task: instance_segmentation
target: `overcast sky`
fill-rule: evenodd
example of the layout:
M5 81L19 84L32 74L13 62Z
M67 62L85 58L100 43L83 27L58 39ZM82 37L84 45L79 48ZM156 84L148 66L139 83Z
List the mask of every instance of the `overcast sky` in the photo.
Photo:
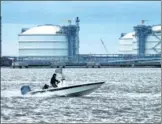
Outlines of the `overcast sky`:
M37 1L31 2L27 1L23 2L18 2L10 1L8 2L1 2L2 12L1 10L2 16L2 55L18 55L18 35L21 31L21 28L28 28L39 25L46 24L67 25L69 19L73 20L72 23L74 23L75 17L79 16L80 20L80 48L79 50L81 54L86 54L92 53L101 54L105 54L106 52L104 48L101 43L100 38L104 41L109 53L118 53L119 47L119 38L121 33L128 33L133 31L133 26L140 24L142 20L148 20L147 24L152 25L161 24L161 1L156 1L152 2L146 1L147 2L137 1L128 2L120 1L113 2L109 1L88 1L90 2L82 1L60 1L62 2L50 1L47 2L43 1Z

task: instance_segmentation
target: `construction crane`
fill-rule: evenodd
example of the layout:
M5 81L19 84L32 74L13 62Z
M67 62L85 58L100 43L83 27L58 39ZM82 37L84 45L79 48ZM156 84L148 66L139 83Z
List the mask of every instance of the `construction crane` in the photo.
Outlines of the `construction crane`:
M103 45L106 52L108 55L108 51L102 39L100 39L102 44Z

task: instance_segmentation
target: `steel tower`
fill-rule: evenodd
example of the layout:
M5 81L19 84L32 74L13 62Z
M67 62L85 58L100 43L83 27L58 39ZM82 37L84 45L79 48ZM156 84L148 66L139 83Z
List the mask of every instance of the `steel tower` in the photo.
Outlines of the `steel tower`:
M138 45L137 50L138 48L138 55L140 56L144 56L145 54L146 43L148 35L152 33L152 27L151 26L141 25L137 25L139 26L134 26L134 29L136 34L135 34L137 38ZM144 23L144 19L142 22Z

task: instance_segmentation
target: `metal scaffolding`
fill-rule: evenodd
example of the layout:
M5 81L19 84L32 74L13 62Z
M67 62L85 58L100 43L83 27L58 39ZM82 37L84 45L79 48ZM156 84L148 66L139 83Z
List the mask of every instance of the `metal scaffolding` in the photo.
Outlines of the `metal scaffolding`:
M151 26L141 25L137 25L139 26L135 26L134 29L136 33L137 40L138 44L138 55L140 56L144 56L145 54L146 42L148 35L152 33L152 27Z
M62 30L61 28L62 33L63 33L67 36L68 42L68 56L71 57L75 57L78 53L79 55L79 29L80 31L79 22L80 21L78 17L76 19L76 25L71 25L71 24L67 26L62 26Z

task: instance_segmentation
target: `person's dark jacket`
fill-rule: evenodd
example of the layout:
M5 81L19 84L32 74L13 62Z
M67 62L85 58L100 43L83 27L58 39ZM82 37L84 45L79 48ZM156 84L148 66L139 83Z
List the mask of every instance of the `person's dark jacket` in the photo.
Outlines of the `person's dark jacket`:
M56 75L55 73L51 79L51 82L50 82L53 87L57 87L57 84L61 82L60 81L56 79Z

